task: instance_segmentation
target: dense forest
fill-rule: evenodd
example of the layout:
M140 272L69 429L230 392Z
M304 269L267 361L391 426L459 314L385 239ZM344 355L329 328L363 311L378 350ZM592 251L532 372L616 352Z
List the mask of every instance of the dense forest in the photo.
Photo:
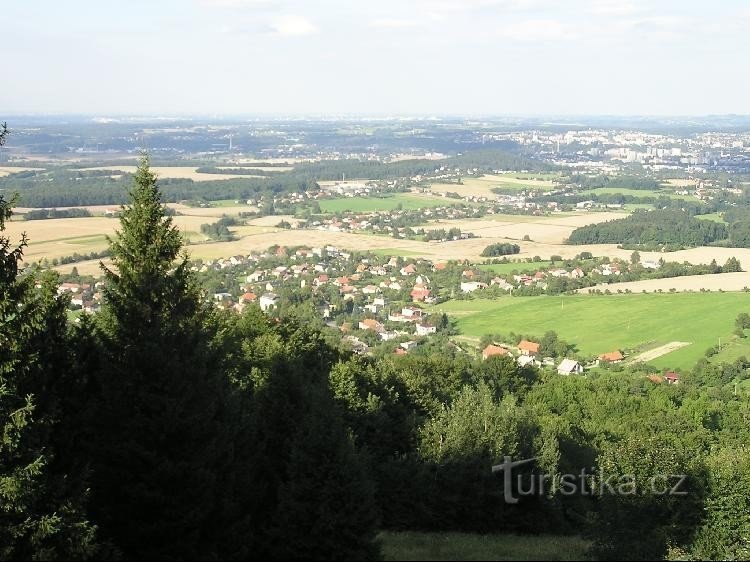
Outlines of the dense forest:
M628 217L581 227L572 232L568 240L568 244L621 244L630 246L643 245L663 245L676 248L709 245L726 239L728 234L726 225L717 222L697 219L683 211L671 210L638 210Z
M355 356L327 341L303 313L312 305L304 301L273 318L252 305L241 314L219 311L206 301L182 248L182 238L165 212L157 181L144 160L135 176L118 234L110 244L113 266L105 269L104 309L73 324L66 315L66 297L57 294L56 275L18 270L26 242L0 238L0 559L378 559L378 529L575 534L591 539L593 555L602 559L739 558L750 556L750 457L747 394L736 392L732 384L750 368L745 358L724 366L701 362L676 385L657 384L648 368L567 377L519 366L508 357L472 358L446 339L424 347L420 353L376 359ZM541 473L558 483L563 475L581 474L592 493L567 494L562 487L528 492ZM491 469L505 458L532 459L507 478ZM12 202L0 197L0 231L11 215ZM635 493L607 492L624 479L632 483Z
M567 179L566 183L572 184L582 189L590 189L611 187L649 191L655 191L659 189L661 185L660 181L654 178L623 174L613 175L601 175L593 176L582 174L574 174Z

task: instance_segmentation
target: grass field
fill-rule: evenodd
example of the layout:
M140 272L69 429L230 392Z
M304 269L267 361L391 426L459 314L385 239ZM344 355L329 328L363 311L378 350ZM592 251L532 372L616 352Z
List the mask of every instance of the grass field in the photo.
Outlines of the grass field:
M447 206L456 201L448 199L433 197L422 197L406 194L397 194L389 197L363 197L328 199L319 201L320 207L323 212L340 212L344 211L361 212L383 211L396 209L400 206L405 210L412 210L426 207Z
M554 560L585 560L590 559L587 555L589 543L577 537L543 535L539 536L493 535L481 535L461 533L384 532L378 536L384 559L396 561L427 560L439 561L444 560L491 560L495 561Z
M518 333L541 336L548 330L554 330L564 339L576 345L581 353L596 355L617 349L628 350L638 349L648 344L654 346L676 341L691 342L687 346L662 356L651 363L659 367L690 369L704 353L707 348L718 343L719 337L725 342L731 341L735 318L739 312L750 311L750 293L738 292L734 293L706 293L642 294L599 296L584 295L552 297L505 297L493 300L452 301L436 306L438 310L446 312L457 319L461 334L477 338L490 333Z
M709 214L699 215L695 215L695 218L702 220L708 220L712 221L726 224L726 222L723 218L721 213L711 213Z
M630 195L636 197L660 197L660 196L683 200L698 201L697 198L691 195L680 195L671 190L660 190L656 191L648 190L639 190L626 188L610 187L604 188L597 188L585 191L580 194L585 195L606 195L613 194Z

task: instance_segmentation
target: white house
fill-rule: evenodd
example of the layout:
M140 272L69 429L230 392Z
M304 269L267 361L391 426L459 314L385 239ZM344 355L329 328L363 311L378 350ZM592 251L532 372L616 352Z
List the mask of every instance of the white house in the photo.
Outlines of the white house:
M470 282L461 282L460 287L463 292L471 292L488 287L485 283L481 282L472 281Z
M564 359L560 364L557 369L559 374L563 375L578 374L583 373L583 366L575 360L569 359Z
M260 297L259 301L259 305L262 310L266 311L274 307L278 304L279 298L278 296L272 293L265 293Z
M425 336L431 334L436 333L436 327L418 323L416 326L416 334L420 336Z

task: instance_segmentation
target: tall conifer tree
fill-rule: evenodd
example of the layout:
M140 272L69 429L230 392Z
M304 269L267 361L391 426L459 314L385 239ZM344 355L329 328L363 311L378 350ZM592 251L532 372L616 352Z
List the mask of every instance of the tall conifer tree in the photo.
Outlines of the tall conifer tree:
M51 379L61 365L56 361L65 345L64 337L66 317L64 303L56 297L56 278L48 276L41 281L39 290L35 289L36 279L31 275L20 275L19 267L27 241L25 235L16 247L7 236L0 236L0 560L27 559L84 559L94 554L94 529L81 514L81 496L66 495L70 490L65 477L50 470L54 452L49 439L55 420L56 402L51 390ZM0 196L0 232L5 231L5 223L11 216L12 203ZM3 125L0 129L0 145L6 134Z
M103 349L98 384L101 393L96 414L97 432L91 451L93 462L93 511L105 537L113 542L127 558L164 559L169 558L192 559L215 556L216 513L220 508L221 469L230 464L230 442L224 417L227 387L212 342L211 315L189 270L187 256L181 253L183 241L171 218L166 216L155 177L145 156L136 171L130 206L122 210L121 229L111 244L113 268L103 267L106 278L105 301L99 320Z

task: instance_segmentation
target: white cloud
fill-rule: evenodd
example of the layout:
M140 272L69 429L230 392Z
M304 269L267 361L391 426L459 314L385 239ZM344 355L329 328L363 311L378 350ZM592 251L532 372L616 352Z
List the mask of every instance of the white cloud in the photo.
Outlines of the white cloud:
M543 4L554 5L550 0L420 0L423 9L433 14L466 12L489 8L495 8L502 9L506 11L521 11L536 8Z
M556 20L546 19L531 19L507 25L499 30L499 35L518 41L544 41L570 39L574 38L574 34L569 31L562 23Z
M265 6L270 6L276 3L276 0L198 0L199 4L205 7L230 8L244 8L251 7L255 8Z
M274 34L284 36L303 36L313 34L318 32L318 28L313 23L303 16L295 15L285 15L271 21L269 26Z
M625 16L632 15L642 10L641 7L632 2L621 0L591 0L590 12L597 15L608 16Z
M374 28L389 29L397 29L412 28L421 24L417 21L413 20L384 18L385 19L378 19L370 21L369 26Z

